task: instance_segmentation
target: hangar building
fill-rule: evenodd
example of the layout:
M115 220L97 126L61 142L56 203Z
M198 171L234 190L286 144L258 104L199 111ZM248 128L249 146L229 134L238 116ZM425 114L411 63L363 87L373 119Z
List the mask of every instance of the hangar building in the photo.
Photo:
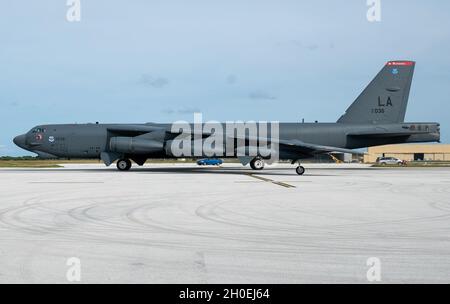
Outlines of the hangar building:
M410 161L450 161L450 144L398 144L396 145L388 145L373 147L368 148L368 154L364 156L364 162L368 163L375 162L378 157L395 157L403 160Z

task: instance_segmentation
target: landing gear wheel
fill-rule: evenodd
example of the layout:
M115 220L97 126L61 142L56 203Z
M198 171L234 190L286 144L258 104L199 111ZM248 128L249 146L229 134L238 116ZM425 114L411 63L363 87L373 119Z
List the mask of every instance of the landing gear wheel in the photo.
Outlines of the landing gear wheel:
M121 171L127 171L131 168L132 164L130 160L128 159L119 159L116 165L118 170Z
M264 160L260 158L254 158L250 163L251 168L254 170L262 170L264 167Z
M303 175L305 172L305 168L302 166L298 166L296 169L296 173L299 175Z

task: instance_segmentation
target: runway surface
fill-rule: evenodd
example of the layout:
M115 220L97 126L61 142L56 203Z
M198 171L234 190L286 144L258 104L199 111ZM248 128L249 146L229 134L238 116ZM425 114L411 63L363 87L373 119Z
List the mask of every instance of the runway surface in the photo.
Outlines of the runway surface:
M388 283L450 283L450 168L372 168L356 165L343 166L331 165L320 166L306 165L307 171L304 176L296 176L293 166L279 165L257 172L233 164L219 168L164 164L147 166L127 172L117 172L114 167L106 169L99 165L71 165L61 169L0 169L0 283L67 283L67 258L76 257L81 260L81 283L367 283L367 259L374 256L381 261L381 282Z

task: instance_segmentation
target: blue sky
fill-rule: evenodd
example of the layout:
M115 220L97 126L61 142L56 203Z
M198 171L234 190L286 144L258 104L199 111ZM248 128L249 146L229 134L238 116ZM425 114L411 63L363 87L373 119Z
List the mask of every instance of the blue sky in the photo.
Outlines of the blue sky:
M334 1L241 0L175 1L134 0L130 1L81 0L81 22L66 21L66 0L44 0L38 1L2 0L0 6L0 155L23 155L28 154L12 145L12 138L38 124L48 123L119 122L169 122L181 119L192 121L194 111L201 111L205 120L238 120L321 121L334 122L389 59L408 59L417 61L406 121L437 121L442 124L442 142L450 142L450 1L432 1L382 0L382 22L369 23L366 18L366 0Z

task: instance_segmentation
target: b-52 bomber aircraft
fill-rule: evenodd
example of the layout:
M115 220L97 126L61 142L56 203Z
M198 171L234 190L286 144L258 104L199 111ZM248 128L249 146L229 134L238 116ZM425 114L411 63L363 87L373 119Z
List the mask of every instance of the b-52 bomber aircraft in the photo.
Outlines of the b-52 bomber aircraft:
M237 123L233 126L244 127L244 132L229 127L224 123L217 123L212 127L205 123L185 123L180 125L151 123L141 124L66 124L40 125L33 128L28 133L14 137L14 143L24 149L36 153L43 158L99 158L108 166L116 161L117 168L122 171L130 170L133 161L141 166L150 158L207 157L238 157L243 166L249 164L253 170L262 170L265 163L274 159L287 160L299 163L295 173L302 175L306 171L300 164L300 160L320 154L343 153L358 153L351 149L398 143L429 142L440 142L440 124L435 122L427 123L404 122L405 114L415 65L413 61L398 60L388 62L339 119L334 123L254 123Z

